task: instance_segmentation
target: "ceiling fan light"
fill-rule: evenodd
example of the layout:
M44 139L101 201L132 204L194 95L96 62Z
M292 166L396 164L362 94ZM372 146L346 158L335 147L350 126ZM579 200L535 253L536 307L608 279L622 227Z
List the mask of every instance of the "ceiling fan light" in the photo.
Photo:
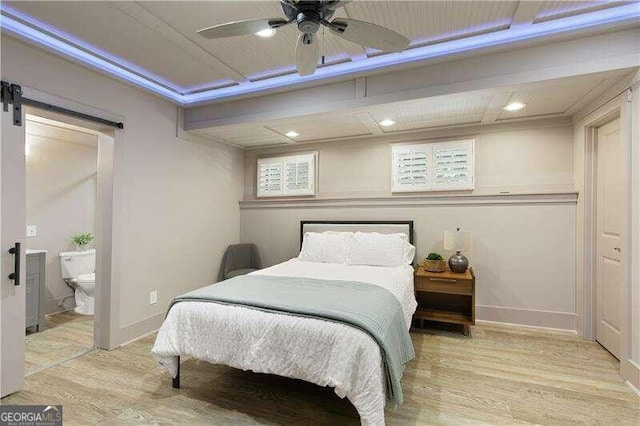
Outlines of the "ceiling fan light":
M257 32L254 34L256 35L263 38L269 38L273 37L276 33L276 29L272 28L266 28L268 29L264 29Z
M386 127L392 126L397 123L394 120L390 119L384 119L379 122L379 123L381 126Z
M517 111L523 109L525 106L526 108L526 103L520 102L511 102L503 107L503 110L508 111Z
M290 138L294 138L300 136L298 135L300 134L295 131L292 130L285 133L285 137L286 136Z

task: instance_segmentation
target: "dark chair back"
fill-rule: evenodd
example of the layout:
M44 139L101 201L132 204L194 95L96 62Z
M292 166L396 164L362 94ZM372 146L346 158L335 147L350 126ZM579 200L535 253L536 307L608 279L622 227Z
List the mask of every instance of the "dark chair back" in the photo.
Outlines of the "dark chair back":
M255 244L235 244L229 246L224 254L219 274L218 281L224 280L230 272L242 269L262 269L259 253Z

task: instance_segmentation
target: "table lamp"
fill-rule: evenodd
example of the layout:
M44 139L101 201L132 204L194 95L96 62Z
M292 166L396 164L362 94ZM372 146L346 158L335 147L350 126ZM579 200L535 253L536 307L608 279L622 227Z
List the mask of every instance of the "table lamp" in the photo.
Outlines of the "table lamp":
M462 231L458 227L456 231L444 231L444 246L445 250L455 250L456 253L449 258L448 264L451 271L457 273L465 273L469 265L468 259L460 253L463 251L468 252L472 250L472 231Z

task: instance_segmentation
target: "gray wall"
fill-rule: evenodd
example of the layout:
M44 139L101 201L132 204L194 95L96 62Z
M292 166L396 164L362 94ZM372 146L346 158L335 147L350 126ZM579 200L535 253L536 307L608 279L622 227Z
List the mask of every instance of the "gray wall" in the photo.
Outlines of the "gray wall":
M439 140L474 137L476 141L476 189L472 192L400 194L391 194L391 144L387 137L246 151L245 160L245 200L241 205L241 241L257 243L265 264L270 265L296 256L299 249L299 220L414 220L418 261L432 250L448 255L443 249L443 231L458 226L474 232L474 249L468 255L477 275L477 314L480 319L568 329L575 329L575 248L576 198L573 181L573 123L563 119L434 131L404 136L404 142ZM318 193L315 199L255 200L255 164L258 157L304 150L318 150ZM499 195L507 190L513 195Z
M421 132L389 137L350 139L335 142L300 144L269 148L247 150L245 156L245 176L244 201L256 200L255 193L256 159L285 153L319 151L319 171L316 199L361 197L387 197L402 198L402 194L394 196L391 192L391 147L393 143L414 143L433 141L441 141L472 138L476 140L475 151L476 170L475 175L475 188L473 192L459 191L452 194L496 194L503 191L517 193L574 191L573 168L572 122L568 119L554 119L505 124L465 127ZM435 192L430 195L442 195L447 193ZM429 193L415 194L406 195L429 195Z
M59 256L59 252L76 249L70 241L71 236L78 233L94 232L95 222L97 155L97 135L80 132L32 121L26 121L26 142L30 149L30 155L26 157L26 191L27 225L37 225L37 236L26 239L27 248L47 250L47 266L45 300L45 313L49 314L70 309L75 306L72 289L62 280Z
M243 153L238 149L210 141L186 139L178 136L178 107L168 101L110 78L7 36L3 35L1 41L2 57L11 57L12 61L2 61L2 79L20 83L27 92L43 92L102 111L105 117L120 116L126 129L116 131L113 172L113 263L112 288L118 305L112 312L116 319L115 342L123 342L154 330L161 324L169 301L178 294L215 281L223 253L227 246L239 240L239 201L242 197L243 169ZM149 292L158 290L158 303L150 305Z

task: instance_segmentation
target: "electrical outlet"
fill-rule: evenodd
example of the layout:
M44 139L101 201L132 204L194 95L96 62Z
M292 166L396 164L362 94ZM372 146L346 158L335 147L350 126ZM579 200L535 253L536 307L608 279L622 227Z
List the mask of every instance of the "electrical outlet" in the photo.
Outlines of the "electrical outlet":
M36 237L37 233L37 226L33 225L27 225L26 230L26 236L29 237Z
M156 291L151 291L149 297L149 303L152 305L157 303L158 299L158 292Z

